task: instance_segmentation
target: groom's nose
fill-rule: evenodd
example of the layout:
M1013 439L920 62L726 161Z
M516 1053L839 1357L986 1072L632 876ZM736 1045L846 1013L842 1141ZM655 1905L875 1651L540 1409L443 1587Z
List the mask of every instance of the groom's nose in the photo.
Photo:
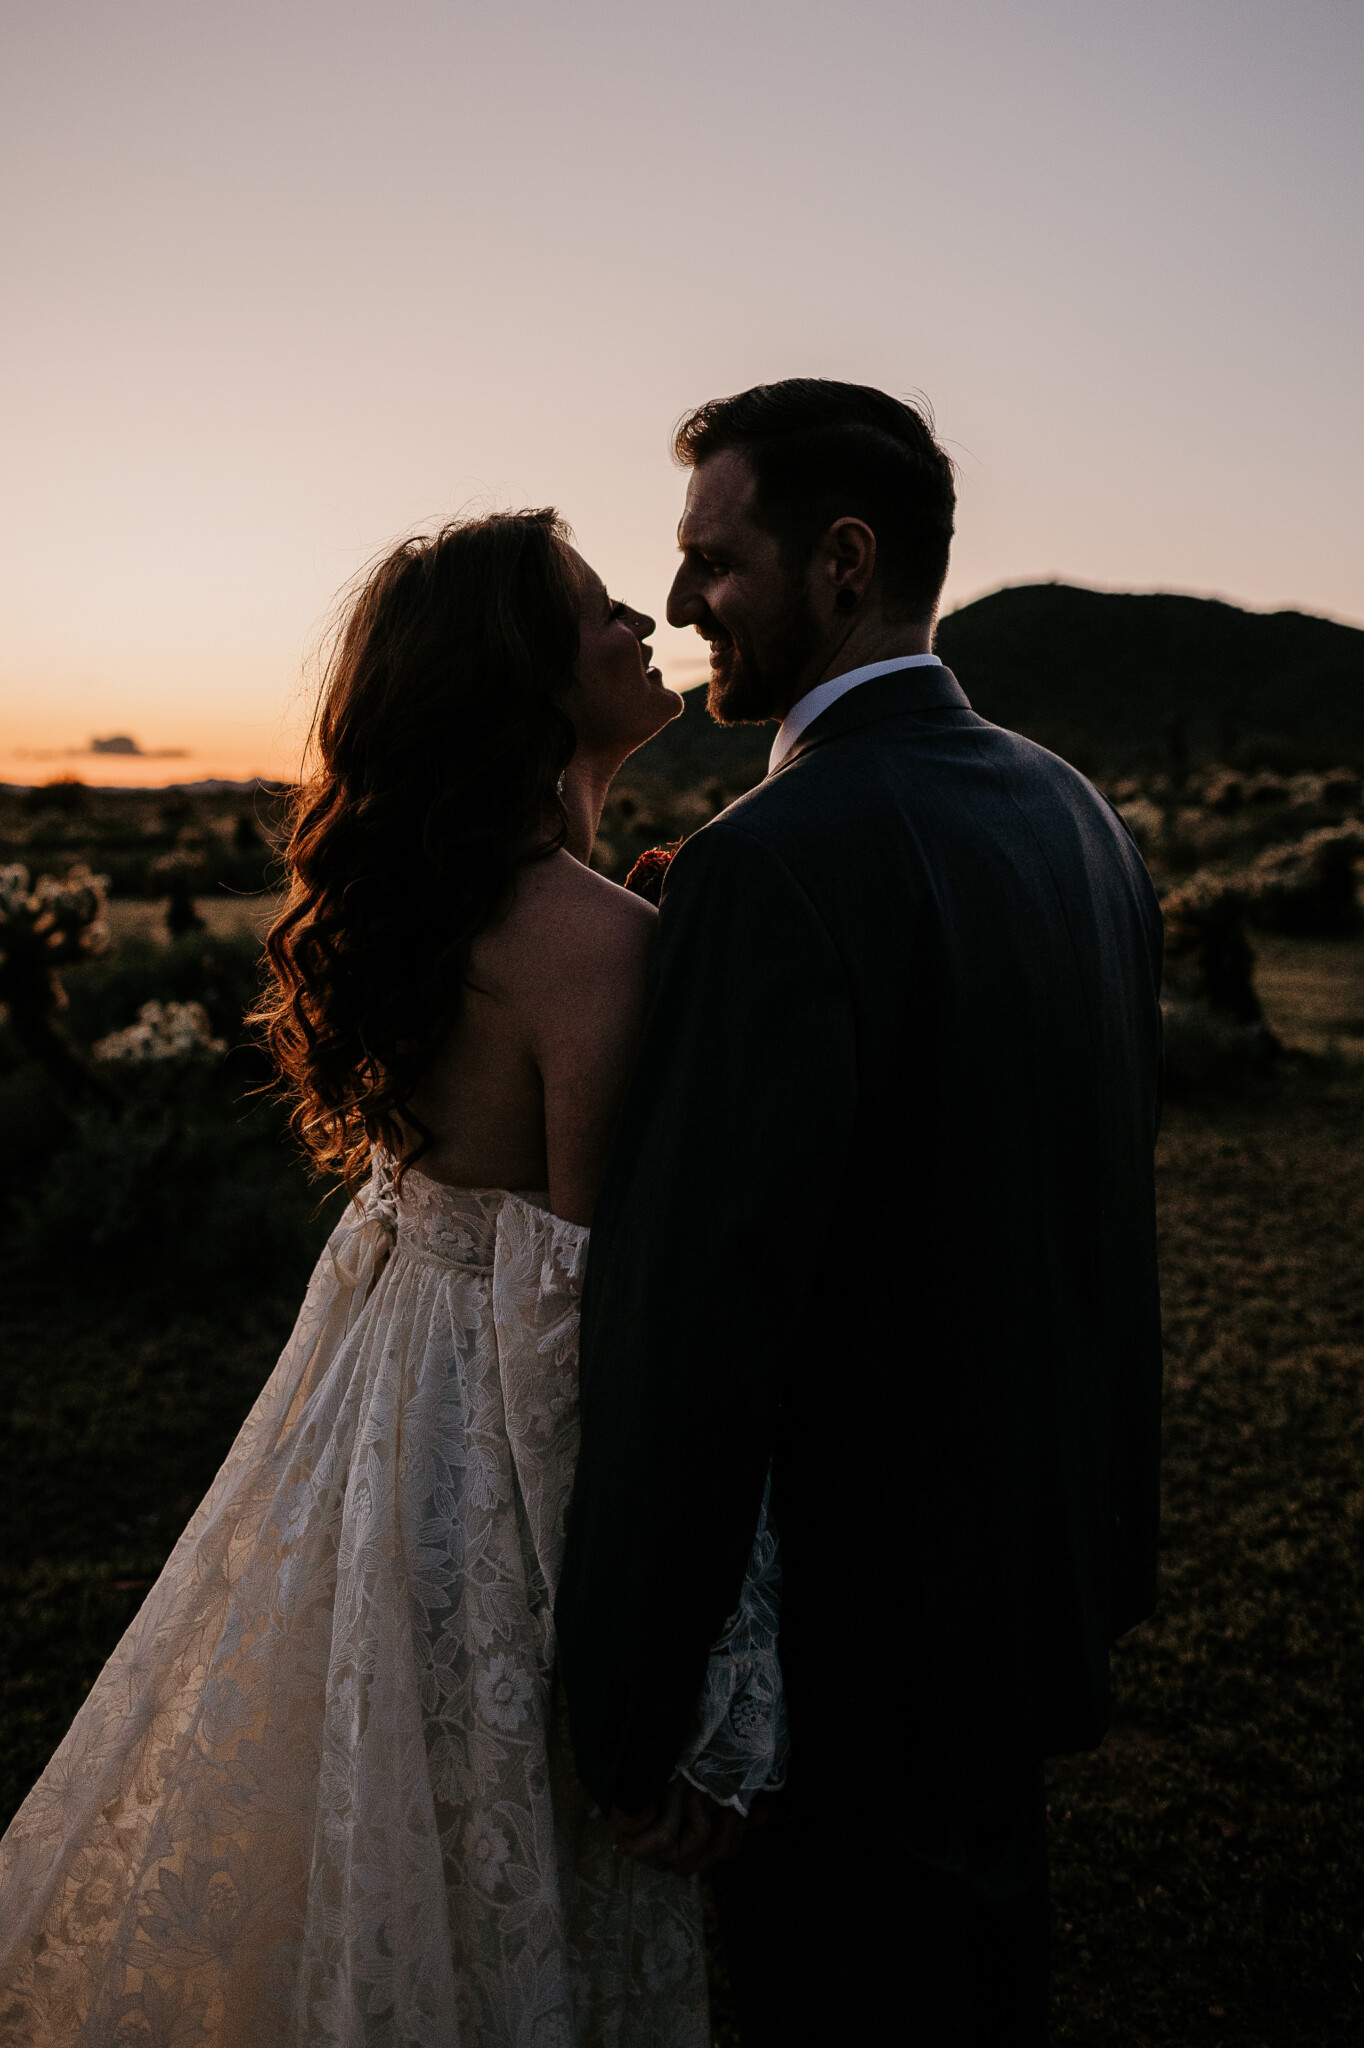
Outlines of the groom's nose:
M680 566L670 590L666 607L667 622L675 628L699 624L707 615L708 609L700 592L695 587L695 572L685 560Z

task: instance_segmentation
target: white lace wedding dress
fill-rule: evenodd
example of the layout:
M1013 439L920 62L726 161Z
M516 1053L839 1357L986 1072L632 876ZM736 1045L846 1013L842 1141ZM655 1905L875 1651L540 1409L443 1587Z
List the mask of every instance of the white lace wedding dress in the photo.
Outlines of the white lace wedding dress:
M552 1610L577 1447L577 1303L588 1233L523 1195L444 1188L413 1171L396 1199L381 1172L330 1237L289 1344L199 1510L0 1847L0 2043L17 2048L563 2048L710 2048L697 1884L623 1859L572 1769L555 1682ZM784 1734L775 1643L777 1561L764 1516L738 1614L713 1653L684 1773L745 1811L753 1791L781 1777Z

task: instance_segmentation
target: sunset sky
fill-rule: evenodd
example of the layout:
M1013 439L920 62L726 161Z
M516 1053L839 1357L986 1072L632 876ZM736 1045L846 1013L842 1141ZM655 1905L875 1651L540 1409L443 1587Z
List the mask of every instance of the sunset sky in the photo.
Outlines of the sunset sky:
M1052 577L1113 587L1182 589L1364 622L1363 5L1354 0L795 0L618 0L231 0L9 0L0 34L5 299L0 480L0 777L148 781L293 770L306 709L305 661L335 592L386 541L472 505L559 504L614 592L661 613L683 486L666 453L670 424L689 404L766 378L821 373L927 395L962 475L950 605L1002 584ZM65 754L111 732L184 756L127 762ZM656 643L673 681L700 673L694 638L662 630Z

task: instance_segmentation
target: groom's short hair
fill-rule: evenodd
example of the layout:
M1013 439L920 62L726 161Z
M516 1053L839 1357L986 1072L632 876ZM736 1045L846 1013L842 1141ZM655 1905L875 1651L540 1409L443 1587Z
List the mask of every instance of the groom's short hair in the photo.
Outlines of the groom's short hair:
M779 539L789 560L803 568L821 535L840 517L858 517L870 527L877 539L877 570L887 611L916 619L932 615L946 575L955 511L954 465L934 437L931 420L915 408L875 388L817 378L798 378L765 385L701 405L682 419L674 434L673 451L679 462L690 468L727 449L740 450L751 468L757 487L751 516Z

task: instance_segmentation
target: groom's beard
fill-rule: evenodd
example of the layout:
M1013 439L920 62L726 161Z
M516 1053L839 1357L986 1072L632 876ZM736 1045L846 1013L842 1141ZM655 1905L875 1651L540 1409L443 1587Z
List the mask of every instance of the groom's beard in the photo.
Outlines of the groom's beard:
M770 626L758 637L745 634L712 644L712 669L706 702L710 715L722 725L778 719L795 698L797 680L809 665L818 643L818 635L803 586L793 580Z

